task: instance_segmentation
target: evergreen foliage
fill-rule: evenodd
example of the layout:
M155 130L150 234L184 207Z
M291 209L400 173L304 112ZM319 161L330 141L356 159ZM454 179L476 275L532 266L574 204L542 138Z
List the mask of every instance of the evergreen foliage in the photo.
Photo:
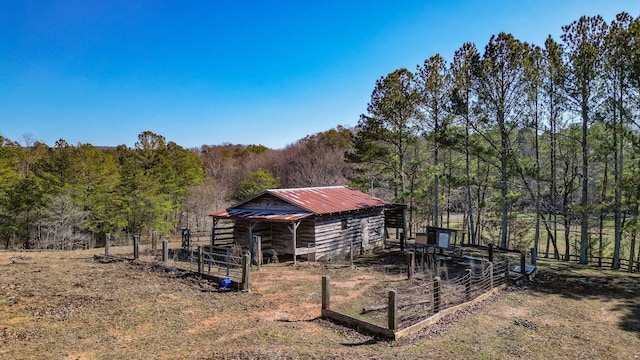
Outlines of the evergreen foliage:
M124 145L106 150L89 144L70 145L61 138L52 148L27 136L20 142L0 137L0 244L4 247L70 248L89 245L110 233L137 234L153 231L174 233L184 226L209 231L208 214L271 188L349 185L390 201L409 205L409 235L430 225L464 228L468 242L525 250L533 245L546 256L569 258L578 254L583 263L593 256L613 256L615 268L621 267L621 260L638 258L640 183L640 20L622 12L608 24L599 16L581 18L564 27L560 42L549 36L542 46L526 43L505 32L491 37L481 53L474 43L463 44L447 64L446 54L430 56L412 72L403 67L377 79L368 105L355 128L339 127L306 137L278 151L259 145L204 145L198 149L186 149L150 131L143 131L132 149ZM462 224L454 223L452 214L462 214ZM604 229L613 227L609 236Z

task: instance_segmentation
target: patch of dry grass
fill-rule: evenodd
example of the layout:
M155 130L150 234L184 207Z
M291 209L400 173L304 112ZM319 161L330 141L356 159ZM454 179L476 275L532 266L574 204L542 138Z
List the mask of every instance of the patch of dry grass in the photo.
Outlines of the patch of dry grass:
M286 264L267 265L251 274L252 284L250 293L219 291L213 284L155 266L151 256L143 257L140 262L97 263L91 258L100 249L60 253L0 253L0 358L115 359L220 359L270 359L326 358L333 359L407 359L440 358L450 359L559 358L606 358L635 359L640 353L640 276L619 272L601 272L556 264L544 266L535 283L519 288L511 288L481 304L449 317L420 333L396 342L381 341L324 320L320 319L320 275L329 275L332 280L332 305L349 307L355 296L370 290L371 278L381 276L362 266L355 268L331 266L304 262L296 267Z

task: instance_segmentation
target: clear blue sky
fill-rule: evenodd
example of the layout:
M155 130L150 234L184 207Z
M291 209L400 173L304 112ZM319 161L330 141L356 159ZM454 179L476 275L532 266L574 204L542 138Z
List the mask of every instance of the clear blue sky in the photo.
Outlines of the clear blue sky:
M71 144L86 143L106 146L124 144L133 146L140 131L151 130L185 147L227 143L262 144L272 148L282 148L307 135L330 129L337 125L354 126L365 111L376 80L401 66L412 70L430 56L439 53L447 59L466 41L474 42L481 51L492 34L509 31L520 40L541 45L549 33L559 40L561 27L584 15L602 15L608 23L621 11L640 16L640 1L624 0L386 1L371 0L275 1L214 0L202 1L120 0L21 1L1 0L0 5L0 135L22 142L25 134L51 145L61 137Z

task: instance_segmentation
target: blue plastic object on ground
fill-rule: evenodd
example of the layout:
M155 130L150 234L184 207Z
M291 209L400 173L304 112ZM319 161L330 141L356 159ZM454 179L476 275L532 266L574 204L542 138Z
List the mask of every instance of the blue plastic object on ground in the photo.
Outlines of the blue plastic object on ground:
M232 279L228 277L225 277L221 282L220 284L222 288L228 289L231 288L232 283Z

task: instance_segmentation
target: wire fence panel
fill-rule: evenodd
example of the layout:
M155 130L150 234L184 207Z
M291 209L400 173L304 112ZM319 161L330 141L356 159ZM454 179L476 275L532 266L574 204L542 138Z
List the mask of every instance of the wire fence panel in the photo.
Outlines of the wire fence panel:
M466 306L491 294L493 289L509 282L509 266L507 261L490 262L480 258L469 256L465 258L459 256L457 260L433 257L428 268L419 262L414 267L409 260L403 268L407 271L404 275L398 266L392 273L386 266L378 269L385 277L363 276L355 281L333 281L331 288L331 307L325 308L325 290L323 281L323 315L358 329L365 329L384 336L390 336L389 330L396 336L405 336L432 324L450 313L459 306Z
M439 280L437 298L434 292L434 277L426 277L421 280L423 284L402 289L398 287L398 316L400 328L408 327L425 319L435 314L436 300L438 301L437 308L440 311L459 305L474 299L486 293L496 287L507 283L508 279L507 261L500 261L492 264L486 261L472 263L468 268L456 269L453 265L448 267L447 272L437 271L436 274L447 275Z

